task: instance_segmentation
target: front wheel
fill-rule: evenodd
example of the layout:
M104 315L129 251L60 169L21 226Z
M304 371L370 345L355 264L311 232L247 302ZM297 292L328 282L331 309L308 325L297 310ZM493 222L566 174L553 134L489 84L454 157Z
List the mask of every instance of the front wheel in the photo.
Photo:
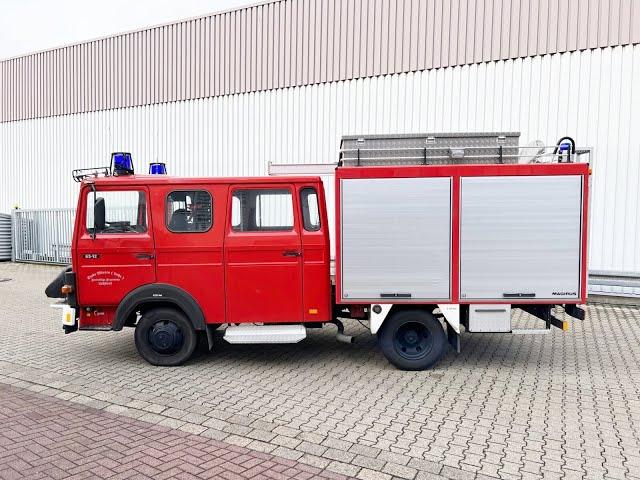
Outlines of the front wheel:
M163 366L179 366L190 358L197 344L197 336L192 324L181 311L169 308L157 308L144 313L138 323L135 330L135 342L137 350L144 359L152 365Z
M403 370L424 370L432 366L439 360L446 350L447 340L442 326L435 316L428 312L421 310L402 310L395 313L385 321L379 333L379 344L385 356L393 365Z

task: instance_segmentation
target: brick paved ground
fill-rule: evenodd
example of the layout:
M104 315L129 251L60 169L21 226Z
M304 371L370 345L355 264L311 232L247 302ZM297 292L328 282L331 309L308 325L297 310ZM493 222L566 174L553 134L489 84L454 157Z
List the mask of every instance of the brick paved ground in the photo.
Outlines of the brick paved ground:
M187 479L192 478L238 480L255 478L284 479L308 479L312 478L339 479L345 477L292 461L166 427L151 425L144 422L5 385L0 386L0 479L6 480L22 478L33 479L56 478L87 479L91 478L128 479Z
M0 382L125 416L211 438L342 474L367 478L432 478L434 474L447 478L610 478L615 479L640 478L640 309L591 305L586 322L573 321L570 332L555 331L546 336L485 334L463 334L463 354L449 353L434 371L424 372L400 372L389 365L377 348L374 338L355 322L346 327L358 336L355 346L335 342L331 328L310 332L308 340L296 345L270 346L228 345L218 340L215 353L198 357L182 368L153 368L137 357L131 332L81 332L65 336L60 330L57 312L49 309L42 290L57 270L38 266L0 264L0 276L14 279L0 285ZM534 326L530 318L520 313L517 326Z

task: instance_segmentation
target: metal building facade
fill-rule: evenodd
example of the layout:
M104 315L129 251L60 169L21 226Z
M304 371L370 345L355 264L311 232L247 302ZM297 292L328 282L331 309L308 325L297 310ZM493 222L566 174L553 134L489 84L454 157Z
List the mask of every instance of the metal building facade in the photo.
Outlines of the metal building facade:
M1 95L0 122L259 91L358 78L621 45L640 42L640 4L632 0L282 0L106 38L8 60L0 63Z
M439 131L521 131L521 144L539 139L550 145L566 133L594 149L590 269L640 276L640 221L638 217L640 173L640 3L631 1L507 0L290 0L263 4L0 62L0 211L8 211L14 203L26 208L74 206L77 188L69 176L72 168L105 164L112 150L132 150L138 170L154 159L167 162L172 173L186 175L265 175L268 163L323 163L336 161L340 136L351 134Z

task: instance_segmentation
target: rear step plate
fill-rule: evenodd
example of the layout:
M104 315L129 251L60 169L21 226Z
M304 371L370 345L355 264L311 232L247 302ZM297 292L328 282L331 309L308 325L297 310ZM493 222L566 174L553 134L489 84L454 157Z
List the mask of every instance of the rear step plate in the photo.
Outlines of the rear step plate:
M304 326L299 324L295 325L253 325L247 324L245 325L231 326L227 328L223 337L228 343L235 344L270 344L297 343L306 338L306 330Z

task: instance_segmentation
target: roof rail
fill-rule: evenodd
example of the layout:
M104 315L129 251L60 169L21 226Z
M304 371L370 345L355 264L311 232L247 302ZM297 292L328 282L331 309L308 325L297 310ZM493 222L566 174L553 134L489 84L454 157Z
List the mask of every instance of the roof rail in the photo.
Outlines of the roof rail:
M72 176L74 180L79 183L80 182L87 178L93 178L101 176L105 177L110 175L110 171L109 167L92 167L90 168L76 169L72 171Z
M590 149L576 149L574 140L569 137L562 137L556 145L546 146L540 141L535 141L525 146L519 146L520 132L490 132L484 133L397 134L385 135L346 136L342 138L340 152L341 165L348 166L428 165L502 164L551 163L573 162L581 155L590 154Z

